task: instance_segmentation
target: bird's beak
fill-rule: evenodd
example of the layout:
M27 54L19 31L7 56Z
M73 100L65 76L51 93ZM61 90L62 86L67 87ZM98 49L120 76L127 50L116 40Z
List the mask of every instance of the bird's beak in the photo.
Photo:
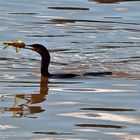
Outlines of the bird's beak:
M34 50L34 47L31 45L27 45L23 48L25 49Z

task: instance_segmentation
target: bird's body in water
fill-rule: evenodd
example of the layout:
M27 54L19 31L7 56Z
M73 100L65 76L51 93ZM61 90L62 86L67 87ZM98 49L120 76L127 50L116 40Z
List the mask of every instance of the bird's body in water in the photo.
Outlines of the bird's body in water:
M42 46L44 45L38 44L31 44L33 45L28 45L24 48L27 49L29 49L34 51L40 54L41 56L41 75L45 77L58 78L73 78L79 76L99 76L112 75L112 72L107 72L109 71L105 72L88 72L80 75L76 74L53 74L49 73L48 68L49 68L50 58L50 54L46 48L47 47Z

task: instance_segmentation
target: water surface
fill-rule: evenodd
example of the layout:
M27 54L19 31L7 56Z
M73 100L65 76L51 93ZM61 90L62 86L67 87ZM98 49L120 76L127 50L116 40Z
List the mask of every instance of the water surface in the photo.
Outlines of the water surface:
M23 0L18 1L16 0L0 0L0 65L0 139L5 140L83 140L122 140L136 140L140 139L140 112L139 108L140 76L140 36L139 34L140 30L139 1L129 0L85 0L63 1L51 0L47 1L41 0L35 0L31 1ZM50 52L51 56L50 72L55 73L73 73L80 74L93 71L113 71L113 76L93 77L79 77L71 79L46 79L40 77L40 56L28 50L21 50L18 54L11 46L4 50L2 44L5 41L10 41L16 39L21 39L28 44L36 43L40 43L46 46Z

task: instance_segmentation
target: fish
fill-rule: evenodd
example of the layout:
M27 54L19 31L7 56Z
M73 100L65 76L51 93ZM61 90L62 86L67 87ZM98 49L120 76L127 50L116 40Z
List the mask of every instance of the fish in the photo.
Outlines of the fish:
M25 43L21 40L14 40L9 42L5 42L3 43L4 45L4 49L5 49L9 46L11 46L15 48L17 53L18 53L20 49L25 47Z

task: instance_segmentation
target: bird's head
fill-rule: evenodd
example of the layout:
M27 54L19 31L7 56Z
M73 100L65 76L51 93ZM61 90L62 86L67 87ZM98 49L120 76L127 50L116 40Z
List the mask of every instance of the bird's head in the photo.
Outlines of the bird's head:
M43 45L39 44L33 44L31 45L27 45L26 44L25 49L29 49L35 51L41 55L42 55L46 52L48 52L48 51Z

